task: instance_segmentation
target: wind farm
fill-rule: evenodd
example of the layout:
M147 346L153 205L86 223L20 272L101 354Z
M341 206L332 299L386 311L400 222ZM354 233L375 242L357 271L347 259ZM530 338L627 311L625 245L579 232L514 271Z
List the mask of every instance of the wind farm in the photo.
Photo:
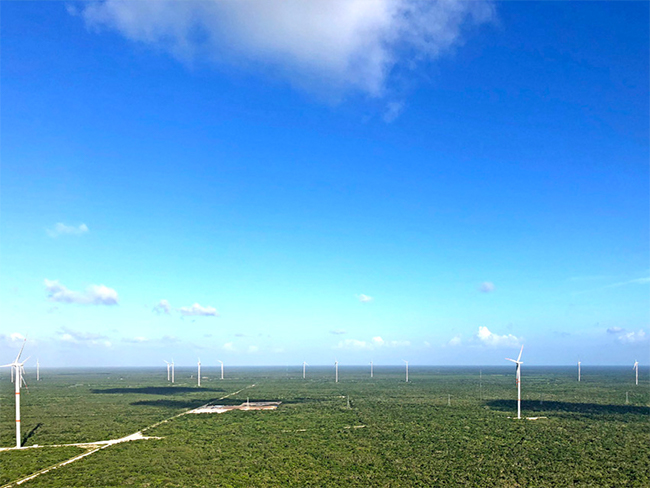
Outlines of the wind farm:
M650 487L650 62L650 2L498 2L494 0L204 0L35 2L2 1L0 56L0 488L358 487Z
M467 484L535 484L539 486L604 483L615 487L650 479L643 463L650 418L650 370L641 376L642 388L632 391L624 383L625 367L593 367L588 378L577 384L573 367L528 367L523 375L521 348L512 374L510 367L411 366L406 382L404 366L382 365L379 374L369 378L367 366L334 365L346 375L332 378L330 366L312 366L306 377L306 361L293 367L233 367L228 379L221 380L221 363L215 360L211 366L200 361L202 384L194 383L191 366L178 368L175 384L159 375L156 368L47 369L46 378L33 385L15 416L23 422L24 431L16 430L16 447L7 446L11 421L7 407L0 410L0 461L3 466L0 481L5 484L26 480L21 486L66 486L74 480L84 480L84 486L105 486L117 469L127 473L133 484L146 484L163 475L174 484L207 484L215 477L228 484L279 485L347 484L360 475L372 485L399 479L399 484L436 483L442 469L445 476L462 473ZM514 410L518 418L539 420L525 429L530 451L513 454L518 462L531 466L524 474L512 465L513 451L506 446L521 436L511 419ZM30 346L24 341L16 358L7 365L15 369L15 383L8 373L0 384L3 407L10 391L25 384L22 352ZM193 471L169 469L168 464L145 461L155 453L180 463L201 452L200 461ZM537 454L550 440L573 449L552 457L560 468L548 473L540 468L552 458ZM393 446L350 459L351 449L370 445L376 437ZM401 472L398 463L389 468L377 463L379 455L412 462L410 470ZM480 454L484 457L481 466L466 463L466 457ZM598 471L581 469L585 462L610 466ZM583 461L579 466L565 461L579 452ZM224 457L241 459L237 466L223 461ZM218 418L187 413L223 413ZM311 458L311 468L293 469ZM239 431L235 444L225 439ZM516 396L511 389L513 375L517 384ZM337 463L325 469L320 460ZM592 436L604 436L596 447ZM628 426L623 430L614 428L622 421ZM265 466L263 471L253 469L259 462ZM354 458L354 467L344 467ZM611 453L603 458L603 448ZM272 452L273 462L265 461Z

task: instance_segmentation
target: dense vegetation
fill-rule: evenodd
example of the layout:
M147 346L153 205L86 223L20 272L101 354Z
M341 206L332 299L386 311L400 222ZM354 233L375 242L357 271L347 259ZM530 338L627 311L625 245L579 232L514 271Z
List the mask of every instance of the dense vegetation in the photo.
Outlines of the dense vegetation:
M26 444L51 444L108 439L124 436L189 408L211 401L218 403L240 403L246 400L282 400L279 410L182 416L148 430L144 434L163 438L118 444L29 482L22 486L337 486L346 485L369 486L650 486L650 414L647 375L637 388L629 368L583 369L583 382L577 383L573 368L525 368L522 374L523 415L545 417L535 421L510 419L516 412L513 368L482 368L482 382L477 368L411 368L410 383L404 383L402 368L376 368L373 380L365 369L341 368L341 382L334 384L332 370L310 368L306 382L301 379L301 370L240 368L220 382L216 371L207 370L203 389L195 388L188 372L177 371L178 382L172 388L159 371L46 371L42 382L30 384L31 393L24 395L23 413ZM0 453L4 480L25 474L18 459L35 459L41 449ZM1 409L0 442L4 447L13 444L13 409ZM10 398L10 383L2 381L2 398ZM244 388L239 394L217 402L219 397Z

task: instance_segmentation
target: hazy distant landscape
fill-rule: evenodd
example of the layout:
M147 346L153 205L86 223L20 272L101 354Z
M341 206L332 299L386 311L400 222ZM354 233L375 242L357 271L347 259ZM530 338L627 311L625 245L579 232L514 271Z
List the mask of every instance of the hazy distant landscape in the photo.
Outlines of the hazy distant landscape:
M21 486L206 486L421 486L454 485L487 486L648 486L650 482L650 416L647 367L637 388L630 368L611 367L585 368L579 384L573 367L530 367L523 371L522 415L538 420L516 420L513 367L411 367L409 384L404 381L404 368L377 366L372 380L368 368L340 367L340 382L335 384L332 367L309 368L303 381L301 367L231 368L223 382L216 368L206 368L202 388L196 388L196 371L178 368L176 384L167 383L164 369L139 369L43 370L43 381L30 383L30 393L23 393L23 431L26 446L88 442L121 437L204 403L237 404L247 401L282 401L276 411L241 411L181 416L143 433L160 439L140 440L108 447L80 461L43 475ZM66 447L0 452L2 485L84 451ZM13 445L13 410L4 403L0 420L1 446ZM11 398L10 383L2 380L1 398ZM221 401L216 399L243 388L240 393Z

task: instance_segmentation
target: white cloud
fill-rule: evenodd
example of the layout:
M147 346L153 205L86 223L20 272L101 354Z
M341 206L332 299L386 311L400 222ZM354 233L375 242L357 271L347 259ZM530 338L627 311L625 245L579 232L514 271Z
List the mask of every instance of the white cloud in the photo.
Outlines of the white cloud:
M620 282L609 285L605 288L611 288L623 286L631 284L646 284L650 283L650 277L642 277L644 278L640 278L629 280L624 282Z
M222 347L224 350L229 351L235 351L235 348L233 342L226 342Z
M54 238L63 235L81 235L87 233L89 229L86 224L81 224L78 226L71 226L61 223L57 223L54 227L50 229L46 229L46 231L49 236Z
M645 331L642 329L636 332L633 331L624 333L618 337L618 340L624 343L636 343L645 341L647 339Z
M383 115L383 119L386 123L390 123L394 121L402 112L404 108L404 102L389 102Z
M458 335L454 337L448 342L449 347L450 346L457 346L461 344L462 342L461 336Z
M502 335L494 334L486 327L479 327L476 337L481 343L493 347L512 347L520 345L523 340L511 334Z
M159 314L167 314L169 315L171 311L171 307L168 301L164 299L162 299L153 309L153 311Z
M57 280L51 280L45 279L44 282L48 295L48 300L61 303L87 304L98 305L118 305L118 295L115 290L104 285L91 285L83 292L77 292L68 289Z
M14 332L10 334L9 335L10 340L14 342L19 341L24 341L25 338L26 337L21 334L17 332Z
M64 327L58 331L60 341L77 345L88 346L96 346L98 345L111 348L112 344L105 335L95 333L78 331Z
M631 344L643 342L648 339L646 332L642 329L636 331L627 331L626 329L619 327L612 327L607 329L607 333L615 336L618 341L624 344Z
M139 343L146 342L149 340L145 337L141 336L137 336L133 338L134 341Z
M252 345L248 347L248 352L252 354L257 353L259 351L259 347L254 345Z
M370 296L368 296L364 294L360 294L358 297L359 301L362 303L368 303L372 301L373 301L374 298Z
M615 326L607 329L607 333L612 334L619 334L625 331L625 329L617 326Z
M636 284L642 285L650 283L650 277L644 277L630 280L622 282L615 283L608 285L595 289L586 290L575 292L576 295L593 292L605 290L613 288L616 288L629 285Z
M495 285L491 282L482 282L478 290L484 293L489 293L495 290Z
M219 316L216 309L210 306L204 307L197 303L195 303L190 307L181 307L179 310L182 315L187 316Z
M330 330L330 333L334 335L342 335L346 333L346 331L342 329L337 329L333 330Z
M410 346L410 341L385 341L381 336L374 336L371 341L366 341L354 339L347 339L343 341L340 341L336 347L338 349L364 349L371 350L386 347L405 347Z
M365 341L358 340L354 339L348 339L339 342L337 346L338 349L372 349L372 345Z
M477 25L491 20L495 12L491 2L454 0L432 1L392 0L292 0L186 1L164 0L152 1L105 0L86 4L81 13L88 27L96 29L105 27L115 29L130 40L147 44L169 52L179 60L191 64L204 61L256 69L279 75L304 88L320 91L358 90L376 97L385 94L388 76L398 69L412 69L418 62L435 59L463 41L463 31L472 25Z

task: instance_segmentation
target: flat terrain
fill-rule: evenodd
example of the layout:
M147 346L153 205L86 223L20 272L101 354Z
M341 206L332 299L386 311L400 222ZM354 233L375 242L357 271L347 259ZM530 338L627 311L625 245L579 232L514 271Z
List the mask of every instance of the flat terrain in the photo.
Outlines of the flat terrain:
M23 436L25 446L102 441L122 437L205 403L238 404L244 401L282 401L275 411L247 411L179 416L142 433L162 439L139 440L107 447L79 461L42 475L20 486L64 487L142 486L155 487L274 486L607 486L650 487L650 396L647 370L642 370L640 385L635 387L632 368L583 368L583 382L576 382L574 368L522 368L523 415L541 419L516 421L514 367L464 368L410 367L410 383L404 383L403 368L375 367L375 379L370 379L367 368L340 368L341 382L333 382L333 368L309 368L307 380L301 378L301 368L229 368L226 379L220 381L217 369L203 368L202 389L189 376L197 372L178 368L176 385L167 384L165 368L153 370L42 370L43 381L36 383L28 373L29 393L23 393ZM0 486L84 452L75 446L0 452ZM14 441L12 385L5 374L0 383L0 446L11 447ZM240 389L239 394L217 400Z

